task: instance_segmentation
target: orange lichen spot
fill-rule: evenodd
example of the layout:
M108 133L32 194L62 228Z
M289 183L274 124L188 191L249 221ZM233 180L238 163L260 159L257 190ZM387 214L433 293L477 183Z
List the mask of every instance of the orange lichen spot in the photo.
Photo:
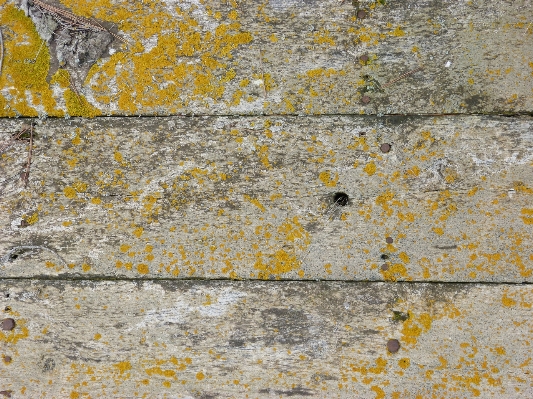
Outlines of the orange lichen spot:
M444 234L444 230L442 228L438 227L434 227L433 229L432 227L432 231L439 235L443 235Z
M122 374L132 369L131 363L128 361L123 361L125 362L120 362L113 365L113 367L117 369L118 370L120 374Z
M91 199L91 203L95 205L98 205L102 203L100 202L102 202L100 198L96 197L94 197Z
M141 274L147 274L149 273L149 269L148 265L144 264L138 264L137 267L137 271Z
M205 377L204 373L200 371L200 373L199 371L196 375L196 379L200 381L204 379Z
M408 358L403 358L398 361L398 365L403 369L407 369L410 365L410 359Z
M507 296L507 292L506 294L505 292L502 298L502 304L507 307L510 307L516 305L517 302L513 299Z
M409 318L403 323L401 332L403 336L402 342L413 345L417 344L417 338L423 333L428 331L431 327L432 321L431 316L427 313L423 313L418 316L414 315L410 312L408 312Z
M73 199L77 197L77 193L75 189L69 186L68 186L64 188L63 192L66 198Z
M88 264L87 263L83 263L82 266L82 270L85 272L89 272L87 271L91 270L91 266Z
M95 339L93 340L100 340L101 338L102 337L100 333L96 333L93 338Z
M248 195L244 194L246 195L243 196L245 200L256 206L258 208L263 212L265 211L265 207L259 201L259 200L252 198Z
M38 213L39 212L34 212L31 216L23 215L22 219L26 221L29 225L33 225L34 224L39 220Z
M131 246L126 244L122 244L120 247L120 251L124 253L128 252L131 247Z
M410 263L410 259L408 255L404 252L400 252L399 255L400 259L405 263Z
M376 171L376 166L374 162L372 162L374 161L370 162L365 166L364 171L370 176L374 175Z
M134 235L139 238L142 236L144 230L143 227L138 227L133 231L133 235Z
M533 208L524 208L521 210L521 214L526 216L521 216L521 218L524 224L530 225L533 224Z
M76 399L80 398L80 394L78 392L74 391L73 390L70 394L70 399Z
M383 399L386 397L385 393L382 388L379 387L375 385L371 387L371 390L376 394L375 399Z
M332 180L330 171L324 171L319 174L319 179L323 182L326 187L334 187L336 186L339 179L339 176L337 172L334 178Z

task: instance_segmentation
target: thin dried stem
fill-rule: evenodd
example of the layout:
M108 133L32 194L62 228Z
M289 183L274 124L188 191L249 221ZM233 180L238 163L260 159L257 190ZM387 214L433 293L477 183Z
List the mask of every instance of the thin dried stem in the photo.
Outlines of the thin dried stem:
M0 77L2 73L3 62L4 54L4 49L3 36L2 29L0 29Z
M43 13L50 15L62 26L70 30L78 31L85 30L98 31L102 32L103 31L108 33L117 39L125 43L127 42L124 39L105 28L97 22L94 22L86 18L74 14L61 8L50 5L39 0L33 0L34 5Z
M24 127L21 131L13 135L12 136L10 141L2 147L0 149L0 153L1 153L11 147L22 135L28 131L29 127Z
M397 78L393 80L382 86L382 88L385 88L397 82L402 79L423 69L423 67L419 67L415 69L401 75Z
M28 156L26 168L26 171L24 175L24 183L25 187L27 186L29 179L30 168L31 162L32 153L33 141L33 124L34 123L30 124L30 139L29 143Z

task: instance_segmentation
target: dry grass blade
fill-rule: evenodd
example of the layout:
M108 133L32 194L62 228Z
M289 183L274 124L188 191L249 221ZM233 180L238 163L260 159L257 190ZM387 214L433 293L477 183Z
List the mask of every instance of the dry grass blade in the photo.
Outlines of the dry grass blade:
M33 124L30 124L30 137L28 153L28 157L27 161L26 170L23 177L25 187L27 186L29 179L30 168L31 162L32 153L33 141Z
M0 77L2 73L3 61L4 55L4 51L3 36L2 29L0 29Z
M423 67L420 67L415 69L401 75L397 78L393 80L382 86L382 88L388 87L389 86L408 76L417 72L423 69Z
M61 25L70 30L80 30L103 31L108 33L117 39L125 43L127 42L124 39L105 28L99 24L88 19L74 14L70 12L43 2L40 0L33 0L33 4L42 12L50 15Z
M31 128L29 127L24 127L21 131L17 133L12 136L9 142L2 147L0 149L0 153L1 153L6 150L10 147L25 133Z

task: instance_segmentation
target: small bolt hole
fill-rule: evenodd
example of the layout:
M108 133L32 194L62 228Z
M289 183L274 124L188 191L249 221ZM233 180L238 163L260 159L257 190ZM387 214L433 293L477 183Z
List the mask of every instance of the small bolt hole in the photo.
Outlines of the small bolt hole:
M6 306L4 310L6 311L4 312L10 312L11 311L11 307L7 306L7 308Z
M334 194L334 204L336 204L340 206L344 206L348 205L349 201L349 196L345 193L339 192Z
M389 257L389 256L385 254L382 254L381 257L381 259L385 260L390 258Z

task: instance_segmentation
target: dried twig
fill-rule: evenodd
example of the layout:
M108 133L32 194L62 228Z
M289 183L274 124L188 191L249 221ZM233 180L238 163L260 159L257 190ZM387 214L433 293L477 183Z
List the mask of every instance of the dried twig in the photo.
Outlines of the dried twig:
M25 133L31 128L29 127L23 127L23 129L19 132L13 135L12 136L9 142L2 147L0 149L0 153L1 153L9 148Z
M408 76L417 72L418 71L423 69L422 65L421 67L415 69L401 75L397 78L393 80L382 86L382 88L388 87L389 86Z
M69 80L71 89L76 95L81 108L83 105L83 101L82 103L81 97L74 83L70 74L69 75Z
M2 73L3 62L4 54L4 49L3 38L2 29L0 29L0 77Z
M70 12L43 2L40 0L33 0L33 4L43 13L51 15L59 24L67 29L76 31L87 30L105 32L110 34L117 39L125 43L127 42L124 39L105 28L97 22L94 22L86 18L74 14Z
M29 142L28 157L27 161L26 170L23 176L24 183L25 187L27 186L29 179L30 168L31 162L33 142L33 123L31 123L30 126L30 137Z

